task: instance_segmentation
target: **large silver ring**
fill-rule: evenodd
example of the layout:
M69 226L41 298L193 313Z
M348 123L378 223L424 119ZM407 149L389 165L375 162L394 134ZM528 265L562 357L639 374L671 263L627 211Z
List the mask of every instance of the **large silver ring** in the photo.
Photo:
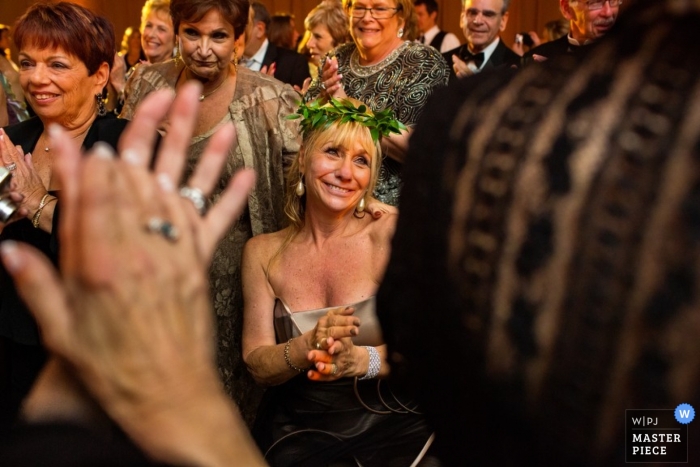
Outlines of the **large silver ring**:
M17 164L13 162L9 164L4 167L9 171L12 171L16 170Z
M179 195L191 201L201 216L206 213L206 198L203 193L201 189L185 186L180 188Z
M326 90L326 86L324 81L321 81L319 86L320 88L321 89L325 91Z
M331 366L331 375L336 375L338 368L336 364L334 363L332 363Z
M153 233L157 233L161 235L168 240L172 242L176 242L179 238L180 234L178 229L170 222L162 219L158 217L151 217L148 221L146 225L146 231Z

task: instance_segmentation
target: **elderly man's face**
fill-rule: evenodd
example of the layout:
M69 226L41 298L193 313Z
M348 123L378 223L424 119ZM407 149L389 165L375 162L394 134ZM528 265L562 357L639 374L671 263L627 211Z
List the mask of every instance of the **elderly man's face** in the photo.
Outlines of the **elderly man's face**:
M462 28L470 50L475 53L483 50L496 39L500 31L504 30L507 24L508 14L502 12L504 4L504 0L464 0L464 6L461 17L460 24Z
M603 36L615 23L619 10L619 6L612 7L607 0L599 10L588 10L585 0L560 0L560 6L563 16L571 21L571 33L572 37L581 43L591 40L595 40Z

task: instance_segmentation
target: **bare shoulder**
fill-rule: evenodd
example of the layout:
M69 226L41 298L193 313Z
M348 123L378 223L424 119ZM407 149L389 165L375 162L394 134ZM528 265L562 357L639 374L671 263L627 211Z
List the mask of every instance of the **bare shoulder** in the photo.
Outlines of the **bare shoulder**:
M250 260L259 261L266 264L269 260L278 250L281 246L288 233L289 228L284 229L276 232L257 235L249 239L246 243L244 249L244 258Z
M381 210L381 214L380 216L368 214L369 219L368 224L368 228L370 229L370 233L378 242L390 242L394 234L398 217L398 210L394 207L386 205L391 209Z

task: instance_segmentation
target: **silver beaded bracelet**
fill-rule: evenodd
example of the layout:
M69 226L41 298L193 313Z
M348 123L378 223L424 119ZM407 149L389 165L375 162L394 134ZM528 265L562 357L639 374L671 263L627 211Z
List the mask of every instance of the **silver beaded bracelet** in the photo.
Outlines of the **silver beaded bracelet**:
M302 373L308 370L308 368L306 369L301 368L294 365L291 361L291 359L289 353L291 343L293 339L294 338L290 338L285 345L284 350L284 357L285 361L290 368L298 372Z
M369 357L369 363L367 373L363 376L358 379L360 380L365 380L374 378L379 374L381 366L381 358L376 348L371 346L362 346L368 351Z

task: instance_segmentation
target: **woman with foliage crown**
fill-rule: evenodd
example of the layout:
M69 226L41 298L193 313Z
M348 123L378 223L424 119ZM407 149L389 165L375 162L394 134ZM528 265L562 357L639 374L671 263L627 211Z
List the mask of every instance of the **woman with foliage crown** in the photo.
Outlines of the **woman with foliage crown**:
M389 111L374 113L357 100L332 100L328 103L301 104L296 116L302 119L303 144L288 173L285 210L290 226L280 231L251 238L245 246L243 257L244 310L243 357L255 380L269 387L258 414L254 436L270 465L321 465L406 466L419 457L431 436L420 414L401 407L380 382L389 372L385 349L374 312L374 296L384 273L397 217L396 212L365 216L381 163L380 137L399 132L404 128ZM380 395L393 401L383 405Z
M339 46L324 58L319 79L313 82L307 93L308 98L350 97L365 102L374 112L390 108L398 119L410 129L383 139L382 148L385 156L374 192L376 199L398 207L401 188L401 169L407 148L408 137L434 90L448 83L449 67L438 51L426 45L414 42L415 14L412 0L343 0L343 7L349 19L348 25L353 41Z

